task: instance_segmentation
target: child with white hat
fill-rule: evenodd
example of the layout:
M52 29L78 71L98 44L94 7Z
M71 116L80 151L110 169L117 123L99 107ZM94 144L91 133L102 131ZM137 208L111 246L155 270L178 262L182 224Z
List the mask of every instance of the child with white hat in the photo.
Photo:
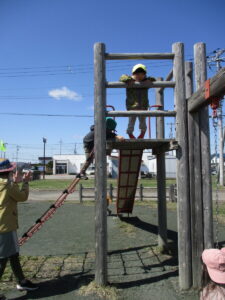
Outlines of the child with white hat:
M148 88L127 88L126 91L126 106L127 110L148 110L149 106L148 93ZM141 64L136 64L132 69L132 75L123 75L120 77L120 81L125 83L129 85L130 84L136 82L143 83L148 81L152 82L155 81L155 78L146 76L147 72L147 69L145 65ZM146 117L142 116L139 116L139 124L140 134L137 138L144 138L147 129L146 122ZM130 118L129 116L129 121L127 131L128 136L133 139L136 137L133 134L135 124L136 120L136 116L131 116Z

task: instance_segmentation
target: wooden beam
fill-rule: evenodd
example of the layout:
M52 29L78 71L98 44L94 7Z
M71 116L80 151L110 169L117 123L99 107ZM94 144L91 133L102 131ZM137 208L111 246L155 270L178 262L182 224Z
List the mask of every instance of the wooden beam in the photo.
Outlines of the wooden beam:
M189 112L193 112L199 110L201 107L209 105L211 101L210 99L205 99L205 89L204 82L202 82L198 89L188 100L188 108ZM225 94L225 67L224 67L214 76L210 79L210 93L211 97L223 97Z
M106 53L105 55L105 59L108 60L126 60L133 59L131 60L139 59L137 60L142 59L163 60L167 59L172 60L174 59L174 54L172 53Z
M126 140L122 141L107 140L107 149L120 149L135 150L154 149L155 153L159 154L160 153L170 151L176 149L177 149L178 145L176 140L164 139L124 139Z
M107 82L106 85L107 88L160 88L158 87L167 88L174 88L175 86L175 82L171 81L156 81L154 82L148 81L144 82L141 83L137 82L136 82L129 84L128 84L121 82Z
M152 149L152 153L153 155L157 155L163 153L170 152L168 151L178 150L179 146L177 141L171 141L171 142L166 144L166 143L157 147L153 148Z
M158 246L162 253L168 250L167 239L167 215L166 192L166 174L165 157L165 153L160 153L156 155L157 163L157 179L158 211ZM164 117L158 117L156 120L156 139L165 139L165 130ZM163 92L160 92L160 89L156 89L155 94L156 92L156 105L160 105L162 111L164 108L164 96ZM162 78L157 78L157 80L162 81Z
M187 136L188 132L187 127L187 111L185 89L184 57L184 45L181 43L175 43L173 46L173 53L175 53L173 73L176 84L175 91L175 99L177 115L176 118L176 134L179 145L179 149L177 151L177 194L178 228L178 247L179 269L179 285L182 290L190 288L192 282L191 279L191 246L190 223L190 217L189 209L190 211L189 186L189 173L188 150L188 140Z
M165 79L165 81L171 81L173 78L173 69L171 69L171 70L168 74ZM160 94L164 89L162 86L159 90Z
M137 116L141 116L162 117L174 117L176 116L176 112L174 111L162 111L158 110L154 111L137 111L132 110L128 111L110 111L105 114L110 117L122 117Z
M105 73L105 45L101 43L96 43L94 46L94 89L95 105L94 109L95 127L95 135L94 139L95 155L95 201L96 205L95 212L95 239L96 261L95 280L98 285L107 285L107 207L106 203L107 189L106 177L107 179L106 164L106 113L105 109L106 105Z

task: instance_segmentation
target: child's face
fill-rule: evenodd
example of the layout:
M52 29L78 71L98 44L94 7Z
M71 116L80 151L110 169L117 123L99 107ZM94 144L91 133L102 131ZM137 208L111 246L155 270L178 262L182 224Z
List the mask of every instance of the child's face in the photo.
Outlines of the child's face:
M144 73L141 72L137 72L139 73L134 73L132 76L135 81L140 81L144 80L145 76L146 78L146 73L142 72Z

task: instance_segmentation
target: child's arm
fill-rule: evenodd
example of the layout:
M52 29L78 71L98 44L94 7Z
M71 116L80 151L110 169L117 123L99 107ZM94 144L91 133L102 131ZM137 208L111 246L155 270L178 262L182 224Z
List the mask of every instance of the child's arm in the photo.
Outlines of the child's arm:
M14 182L11 187L10 191L10 195L15 201L19 202L23 202L27 200L29 195L29 183L28 185L29 180L31 180L32 173L30 172L24 174L22 180L23 178L23 183L21 189L19 187L18 182L20 182L21 178L20 174L17 172L16 172L13 177L13 180Z
M11 188L10 191L10 195L15 201L19 202L23 202L27 200L28 199L29 191L29 186L27 182L24 182L22 185L21 189L20 189L18 184L17 183L13 183Z

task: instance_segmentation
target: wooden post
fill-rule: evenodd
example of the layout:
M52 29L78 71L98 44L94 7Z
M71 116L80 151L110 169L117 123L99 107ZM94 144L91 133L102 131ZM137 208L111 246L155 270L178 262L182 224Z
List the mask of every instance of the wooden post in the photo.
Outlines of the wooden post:
M105 45L101 43L96 43L94 46L94 89L95 104L94 108L95 128L95 138L94 136L95 144L94 146L95 150L95 200L96 204L95 215L95 239L96 261L95 282L100 285L107 285L107 204L106 200L107 192L106 180L107 176L106 159L106 108L105 67Z
M199 111L200 123L200 130L201 152L201 166L202 188L203 214L204 226L203 230L204 238L204 248L213 248L213 220L212 197L211 169L210 163L211 159L210 150L210 143L209 120L209 115L208 106L206 106ZM206 48L204 43L198 43L194 45L195 71L196 90L198 89L203 85L207 78L206 53Z
M81 204L83 201L83 186L81 182L79 185L79 198Z
M199 121L199 117L198 112L192 114L188 113L188 130L189 152L189 164L190 186L190 199L191 221L192 250L192 283L194 287L198 287L201 279L201 275L199 273L199 259L197 258L197 254L202 248L202 207L201 202L202 192L200 170L200 159L200 150ZM185 62L185 72L186 94L186 99L190 98L193 93L193 62Z
M140 184L139 189L139 193L140 201L143 201L143 186L144 185Z
M187 110L185 94L185 84L184 61L184 45L181 43L175 43L172 48L175 55L174 61L173 72L174 79L176 83L175 90L175 104L177 113L176 122L176 137L178 141L179 147L177 151L177 199L178 221L178 242L179 274L179 285L181 290L190 288L192 283L191 268L191 246L190 223L190 210L189 187L189 174L188 151L188 141L187 118Z
M167 216L166 193L166 184L165 157L165 153L161 153L156 155L157 161L157 184L158 206L158 245L162 252L165 252L167 249ZM156 120L156 139L165 139L165 132L164 117L158 117ZM160 110L164 110L164 95L163 90L161 91L158 87L156 90L156 105L161 105ZM157 80L162 81L162 78L158 78Z
M203 224L202 201L202 196L201 173L201 147L199 127L199 113L197 112L191 113L193 114L188 113L188 124L189 146L189 161L190 183L190 191L191 213L191 225L192 247L192 275L193 287L198 288L201 284L201 271L202 267L200 262L199 257L202 252L203 248ZM186 99L190 98L193 92L193 64L186 62L185 68L186 78Z

